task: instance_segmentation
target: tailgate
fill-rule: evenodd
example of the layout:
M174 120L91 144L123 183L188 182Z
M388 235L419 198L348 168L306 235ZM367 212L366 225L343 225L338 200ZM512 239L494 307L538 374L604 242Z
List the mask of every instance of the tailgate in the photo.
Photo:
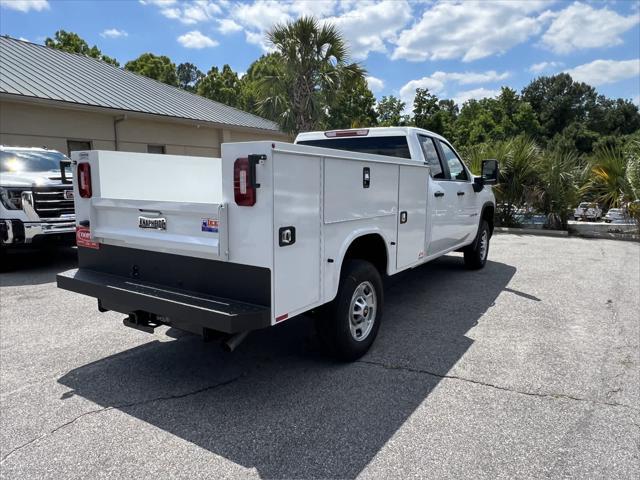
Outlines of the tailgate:
M175 202L156 202L127 200L101 199L92 199L91 205L90 222L92 239L98 242L177 254L217 259L227 259L228 253L226 231L226 207L221 204L210 204Z
M222 199L221 159L215 158L105 151L75 152L73 158L77 163L87 162L90 166L90 180L92 191L90 198L82 198L76 185L75 199L79 229L78 238L79 246L99 248L99 243L211 259L228 260L228 248L227 209Z

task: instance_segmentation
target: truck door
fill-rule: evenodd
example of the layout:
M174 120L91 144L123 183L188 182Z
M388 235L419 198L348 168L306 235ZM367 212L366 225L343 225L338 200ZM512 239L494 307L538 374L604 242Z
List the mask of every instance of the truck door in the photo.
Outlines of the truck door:
M441 159L434 139L425 135L418 135L425 163L430 166L430 175L428 179L428 187L424 187L428 192L428 207L429 229L427 237L425 254L429 256L445 251L455 244L455 205L454 201L456 196L455 186L448 180L446 168Z
M479 207L476 200L477 196L473 190L471 174L470 174L457 154L446 142L439 141L443 156L449 174L454 211L451 217L455 219L455 245L459 244L463 242L467 242L476 235L478 223Z
M401 269L418 263L425 257L425 243L428 226L427 217L427 203L429 170L422 165L400 165L399 177L397 246L396 253L396 268Z

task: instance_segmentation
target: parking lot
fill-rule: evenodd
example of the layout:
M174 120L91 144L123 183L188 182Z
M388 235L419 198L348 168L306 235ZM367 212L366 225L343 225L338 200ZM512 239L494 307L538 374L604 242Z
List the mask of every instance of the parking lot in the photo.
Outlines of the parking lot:
M1 478L452 478L635 478L639 470L638 443L640 438L639 333L640 249L636 242L496 235L485 270L466 272L460 257L453 254L405 274L387 289L384 323L374 347L359 363L338 364L322 356L309 318L294 319L278 327L253 333L234 353L226 354L216 345L168 329L150 335L123 327L120 313L98 313L95 300L55 288L54 273L74 267L74 251L29 258L25 267L1 274Z

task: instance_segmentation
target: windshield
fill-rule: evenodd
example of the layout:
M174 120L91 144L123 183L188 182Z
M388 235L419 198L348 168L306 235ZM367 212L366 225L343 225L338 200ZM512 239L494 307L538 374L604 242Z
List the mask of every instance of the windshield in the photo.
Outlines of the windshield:
M0 150L0 172L12 173L29 172L60 171L60 161L69 159L60 152L54 151L22 150L6 150Z

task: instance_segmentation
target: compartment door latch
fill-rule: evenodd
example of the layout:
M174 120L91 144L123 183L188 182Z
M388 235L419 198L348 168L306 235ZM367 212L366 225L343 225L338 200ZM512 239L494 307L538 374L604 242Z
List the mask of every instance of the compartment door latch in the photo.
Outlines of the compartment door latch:
M279 247L283 247L295 244L296 239L296 230L294 226L288 226L279 228Z

